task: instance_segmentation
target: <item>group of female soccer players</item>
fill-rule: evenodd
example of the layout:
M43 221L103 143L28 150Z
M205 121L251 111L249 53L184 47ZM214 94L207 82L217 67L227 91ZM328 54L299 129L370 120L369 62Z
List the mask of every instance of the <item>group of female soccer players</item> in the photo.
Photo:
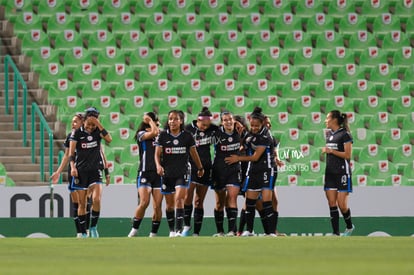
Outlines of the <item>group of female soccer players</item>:
M204 201L209 187L215 191L216 202L214 216L217 232L214 236L254 236L254 224L256 209L260 214L265 236L277 236L278 204L275 186L277 174L277 167L283 164L278 158L276 142L270 131L271 123L257 106L250 115L248 126L241 118L226 111L221 113L221 122L219 126L212 124L212 113L205 106L198 115L197 119L185 126L185 114L179 110L172 110L168 113L167 124L161 128L155 112L145 113L134 137L139 147L140 162L138 169L137 183L139 203L135 211L129 237L136 237L152 195L154 211L150 237L157 236L162 216L162 198L166 203L165 213L171 237L188 236L193 228L193 236L199 236L202 226L204 214ZM86 110L85 117L75 116L72 122L73 129L65 141L66 150L64 159L58 169L51 177L54 183L69 161L70 165L70 187L74 209L74 214L79 236L86 237L88 227L91 237L98 237L97 222L99 217L102 176L103 170L109 184L105 158L101 146L102 139L109 143L112 139L99 120L99 112L93 108ZM333 234L339 235L339 208L345 220L347 227L343 235L350 236L354 228L347 202L348 193L353 192L349 164L352 148L352 138L347 127L346 114L342 114L338 111L331 111L324 122L330 131L327 137L327 146L321 150L328 155L325 176L325 191L330 209ZM237 199L240 194L245 195L245 202L240 213L240 222L237 226L238 208ZM88 197L92 197L92 214L90 227L88 226L87 205ZM224 213L226 213L228 229L224 230ZM191 218L194 211L194 225L191 227ZM212 145L214 149L214 156L210 154Z

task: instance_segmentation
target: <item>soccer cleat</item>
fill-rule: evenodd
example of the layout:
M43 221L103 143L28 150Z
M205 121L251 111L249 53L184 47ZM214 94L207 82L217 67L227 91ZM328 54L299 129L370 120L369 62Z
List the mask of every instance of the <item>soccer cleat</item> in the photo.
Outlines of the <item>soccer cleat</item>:
M181 232L175 232L175 236L173 237L183 237Z
M241 235L241 237L251 237L255 236L255 234L251 232L247 231L244 231Z
M235 237L236 235L233 231L229 231L226 235L226 237Z
M212 236L214 237L224 237L224 233L222 232L218 233L217 233Z
M138 234L138 229L132 228L128 235L129 238L134 237Z
M347 227L342 235L343 237L347 237L351 236L355 228L354 224L353 226L352 224L352 228L348 229Z
M192 236L195 237L199 237L199 234L195 233L194 232Z
M174 231L170 231L169 236L170 237L172 238L175 237L176 233Z
M99 234L97 230L97 227L91 227L90 230L90 237L93 238L99 238Z
M76 238L82 238L82 233L77 233Z
M87 233L82 233L81 236L81 238L88 238L89 237Z
M157 237L157 233L150 232L149 236L150 238L155 237Z
M190 226L184 226L183 230L181 234L184 238L185 237L189 236L189 235L191 228Z

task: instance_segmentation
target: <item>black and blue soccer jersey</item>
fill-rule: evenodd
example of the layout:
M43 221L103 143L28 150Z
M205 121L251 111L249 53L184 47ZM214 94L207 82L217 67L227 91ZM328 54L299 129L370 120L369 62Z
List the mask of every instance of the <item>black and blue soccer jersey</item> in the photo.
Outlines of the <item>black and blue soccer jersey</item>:
M76 131L74 130L72 130L72 132L68 134L65 140L63 145L65 149L66 151L66 149L69 150L70 144L70 138L72 134L73 131ZM68 166L68 175L72 174L71 173L71 169L69 164ZM76 155L76 152L75 153Z
M337 151L344 152L344 144L349 142L353 142L352 135L343 128L341 128L336 131L332 131L328 132L326 139L326 147ZM338 157L332 154L327 154L326 163L326 173L333 174L346 174L350 175L351 173L350 165L350 161L343 158Z
M138 131L137 137L139 149L140 162L139 167L139 171L145 172L146 171L156 171L156 167L154 158L155 148L155 142L156 138L149 139L145 140L142 140L143 135L147 132L144 130L139 132Z
M222 166L224 170L229 168L229 165L225 164L224 159L232 155L240 155L241 139L240 135L235 131L231 134L226 133L222 125L216 132L214 138L215 139L214 150L215 154L214 159L214 166ZM233 167L240 170L240 163L236 163L231 165Z
M164 177L181 177L188 174L188 165L190 148L196 145L193 137L190 133L186 131L182 131L176 136L172 135L169 130L165 130L160 133L156 141L156 146L162 147L161 165L164 169Z
M265 150L258 160L254 162L251 161L249 165L249 171L253 171L255 172L260 171L264 171L271 168L275 166L274 157L274 142L273 138L267 128L263 126L263 128L259 133L255 134L250 133L246 136L245 141L245 145L247 149L247 155L253 155L255 151L258 147L266 147Z
M190 124L185 127L185 130L192 134L195 141L197 151L199 155L200 159L202 163L205 167L211 167L212 159L210 151L210 147L213 143L213 139L214 135L218 128L215 124L211 124L209 128L202 132L197 126L197 121L195 120ZM190 160L191 165L196 169L194 163Z
M72 132L70 139L72 141L76 141L76 158L75 163L78 170L88 171L97 170L103 169L103 161L101 153L101 138L99 129L97 127L92 133L88 133L83 126L78 129Z

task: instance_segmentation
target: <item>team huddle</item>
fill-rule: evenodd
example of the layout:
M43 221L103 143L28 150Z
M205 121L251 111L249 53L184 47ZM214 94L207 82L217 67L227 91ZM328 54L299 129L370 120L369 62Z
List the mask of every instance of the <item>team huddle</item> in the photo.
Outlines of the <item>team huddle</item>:
M248 123L242 118L225 110L220 114L221 125L213 125L212 114L205 106L198 115L197 119L186 125L184 123L185 113L179 110L171 110L168 114L166 125L161 128L155 112L145 113L134 137L139 147L139 160L137 182L139 203L135 210L131 229L127 237L137 236L151 197L154 210L150 237L157 236L162 216L161 205L164 197L166 203L165 214L171 237L180 237L200 235L204 216L204 201L209 188L214 189L216 201L214 212L214 219L217 232L214 236L255 236L254 227L255 216L257 210L261 218L265 236L275 237L282 234L277 231L278 217L278 202L275 186L278 166L283 165L278 156L278 145L276 139L272 136L270 119L257 106L250 115ZM97 222L99 215L101 190L102 172L105 171L107 177L106 161L101 146L101 138L109 143L113 139L98 120L99 112L94 108L89 108L86 112L83 123L76 121L72 123L73 129L66 142L66 154L59 168L51 177L55 183L66 164L70 163L70 187L74 210L74 215L79 237L87 237L89 232L91 237L98 237ZM352 138L347 127L346 116L338 111L330 111L325 122L331 133L327 137L327 146L321 149L327 156L327 165L325 177L325 191L330 209L333 234L339 235L339 207L347 226L343 236L350 236L354 228L347 202L347 196L352 190L351 175L349 165L352 147ZM90 229L87 206L89 196L92 202L91 211L92 215ZM242 194L245 198L245 205L237 206L237 197ZM227 219L227 230L223 229L225 215Z

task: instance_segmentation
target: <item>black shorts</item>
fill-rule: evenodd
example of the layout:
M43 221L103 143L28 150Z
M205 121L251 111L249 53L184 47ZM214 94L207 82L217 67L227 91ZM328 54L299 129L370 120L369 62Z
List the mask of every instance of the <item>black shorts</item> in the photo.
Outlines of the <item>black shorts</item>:
M250 171L244 183L243 190L246 191L248 190L253 191L260 191L263 189L267 189L272 190L274 187L274 169L272 168L270 169L264 170L256 172L254 171Z
M164 194L171 194L175 193L175 188L178 187L188 188L190 182L188 177L189 176L186 175L179 177L161 177L161 193Z
M157 173L156 171L147 171L143 172L139 172L138 174L137 181L137 188L144 187L159 188L157 189L161 188L161 178Z
M204 173L202 177L201 178L197 176L197 174L198 170L191 170L191 182L194 183L203 185L207 186L211 186L212 182L212 171L211 167L204 167Z
M352 179L350 175L348 174L337 174L327 173L329 174L325 174L324 186L324 190L336 190L339 192L347 192L351 193L352 191Z
M213 189L218 191L226 188L226 186L235 186L240 187L241 185L242 176L241 173L242 173L240 169L225 169L221 167L217 167L213 169Z
M102 170L78 171L78 177L76 178L72 178L71 184L70 188L74 190L87 190L91 184L102 184Z

